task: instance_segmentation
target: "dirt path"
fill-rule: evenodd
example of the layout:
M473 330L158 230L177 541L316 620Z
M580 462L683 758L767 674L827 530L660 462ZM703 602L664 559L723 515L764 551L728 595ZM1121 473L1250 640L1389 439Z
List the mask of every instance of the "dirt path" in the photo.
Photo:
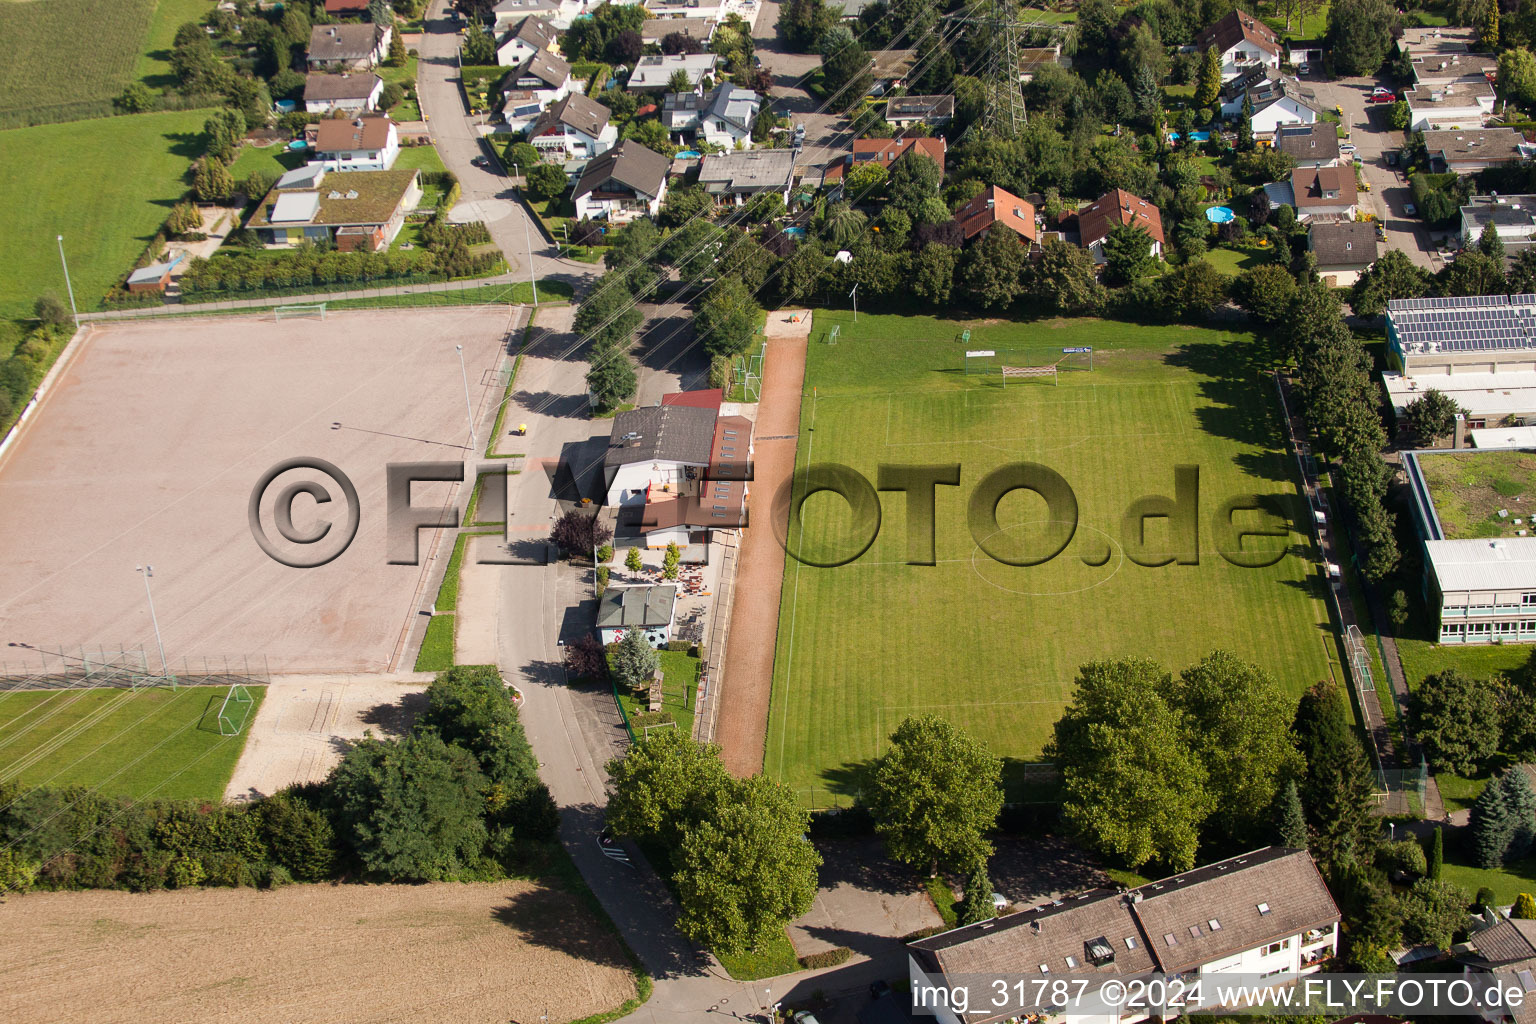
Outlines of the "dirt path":
M185 1022L221 1021L230 1024L391 1021L505 1024L507 1020L564 1022L613 1008L636 993L621 947L573 896L531 882L503 883L360 886L296 885L275 890L219 889L133 894L114 892L40 893L9 899L0 908L0 1017L14 1021Z
M774 495L794 471L807 345L813 322L807 310L782 310L770 313L765 330L767 348L756 426L751 526L743 534L729 641L723 670L720 717L716 734L728 769L742 777L762 770L785 558L769 516Z

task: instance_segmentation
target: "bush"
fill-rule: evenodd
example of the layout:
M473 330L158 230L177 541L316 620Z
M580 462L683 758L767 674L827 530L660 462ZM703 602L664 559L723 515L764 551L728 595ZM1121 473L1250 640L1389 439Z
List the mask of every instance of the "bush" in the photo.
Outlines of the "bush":
M671 640L665 644L665 650L673 652L688 652L693 646L689 641Z
M596 571L596 592L599 597L605 592L609 582L610 574L610 568L605 565L600 565Z
M614 550L611 544L604 544L598 549L597 556L598 563L607 563L613 559Z
M1390 873L1394 872L1416 877L1425 875L1427 868L1427 859L1422 845L1416 840L1412 838L1384 845L1376 858L1379 866Z
M833 949L823 951L799 957L798 962L802 969L813 970L837 967L848 961L853 953L848 947L838 947Z
M50 292L38 297L34 304L34 316L46 326L62 326L71 322L72 318L69 308L62 302L56 294Z

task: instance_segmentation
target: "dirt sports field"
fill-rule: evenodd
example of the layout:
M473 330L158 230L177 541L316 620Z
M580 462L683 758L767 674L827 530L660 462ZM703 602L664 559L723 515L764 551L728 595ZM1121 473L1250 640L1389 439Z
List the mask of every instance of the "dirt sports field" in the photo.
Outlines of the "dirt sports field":
M565 1022L614 1008L636 994L633 977L619 944L572 895L528 882L366 886L294 885L270 891L218 889L136 894L114 892L36 893L0 903L0 1018L11 1021L258 1024L349 1021L473 1024L540 1021Z
M37 645L154 645L143 583L134 566L152 564L155 609L173 672L182 657L265 655L272 672L376 672L401 659L402 633L414 620L434 531L421 531L422 567L385 564L385 467L390 462L462 460L468 447L464 386L456 345L461 344L481 443L504 391L507 340L519 338L525 310L459 309L331 312L325 320L230 317L102 326L83 342L0 465L1 561L8 571L0 612L10 639ZM312 455L333 463L354 482L361 507L358 535L340 557L317 569L290 568L264 555L249 530L247 504L262 474L281 460ZM301 494L293 503L294 529L307 533L334 519L333 537L343 533L345 500L338 484L318 474L294 471L278 477L266 491L261 521L282 546L271 515L277 494L293 482L315 480L334 496L327 506ZM443 503L450 486L416 484L415 504Z
M716 736L728 768L738 776L752 775L762 770L773 670L785 556L768 519L773 495L794 471L807 345L813 321L808 310L780 310L769 313L764 331L767 347L754 444L754 520L744 533L720 696L721 706Z

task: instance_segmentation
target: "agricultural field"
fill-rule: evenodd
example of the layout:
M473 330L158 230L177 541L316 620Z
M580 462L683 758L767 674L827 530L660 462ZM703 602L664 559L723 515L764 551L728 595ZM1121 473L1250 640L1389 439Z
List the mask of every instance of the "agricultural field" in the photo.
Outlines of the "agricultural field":
M221 736L218 718L228 687L154 687L135 690L110 688L73 691L13 691L0 694L0 783L16 781L27 787L80 785L140 799L221 799L245 742L245 729L235 736ZM266 689L258 686L249 688L252 704L232 712L231 727L253 720Z
M936 487L933 564L907 564L928 532L910 536L903 496L879 497L878 534L866 550L838 568L817 567L857 552L870 530L853 528L848 503L829 493L811 495L792 537L782 596L765 767L819 807L856 792L860 771L906 715L944 714L1007 758L1014 793L1047 742L1081 663L1138 654L1178 671L1218 646L1260 665L1294 695L1339 668L1311 548L1296 528L1301 504L1281 435L1267 344L1248 333L1177 327L1143 327L1089 320L959 323L934 319L818 311L808 353L797 465L840 463L875 481L881 465L960 465L960 485ZM1039 463L1063 477L1078 503L1074 533L1069 509L1017 490L996 503L997 525L968 526L968 504L979 481L996 468L1020 461ZM1147 565L1179 547L1169 519L1147 518L1144 544L1124 519L1142 496L1174 496L1177 465L1199 466L1197 564ZM1246 538L1244 552L1267 552L1268 568L1239 568L1221 556L1234 542L1219 524L1225 501L1249 494L1273 495L1291 524L1250 512L1238 513L1238 528L1279 530L1279 536ZM977 539L1016 561L1045 555L1044 534L1060 527L1070 539L1057 557L1026 567L1004 564L984 553ZM1059 379L1001 380L996 365L1041 366L1062 361ZM966 374L966 349L995 351L990 374ZM1063 348L1094 347L1092 371L1085 355L1063 356ZM833 326L841 328L836 345L824 343ZM764 508L775 496L753 496Z
M214 10L213 0L156 0L144 43L133 70L133 77L152 89L158 89L173 85L176 81L169 60L175 35L181 25L190 22L200 23Z
M36 296L48 290L66 298L55 235L62 234L80 310L96 310L109 287L130 268L186 189L189 164L201 152L201 133L208 111L186 111L116 117L90 122L88 131L77 124L55 124L0 132L0 174L11 195L28 199L0 205L0 236L7 240L7 272L0 276L0 317L30 316Z
M111 102L132 79L157 0L114 0L109 4L92 0L33 0L0 3L0 128L111 115Z

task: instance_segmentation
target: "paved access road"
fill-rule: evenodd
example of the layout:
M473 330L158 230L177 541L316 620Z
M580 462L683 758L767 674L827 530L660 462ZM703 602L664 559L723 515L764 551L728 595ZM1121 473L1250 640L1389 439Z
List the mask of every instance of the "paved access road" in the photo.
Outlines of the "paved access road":
M1372 187L1372 191L1361 193L1362 207L1374 212L1387 228L1387 247L1402 250L1418 265L1433 272L1443 267L1428 229L1419 219L1407 217L1403 205L1412 201L1405 177L1400 171L1386 164L1383 153L1401 148L1404 134L1389 128L1387 120L1389 105L1368 103L1372 89L1387 83L1383 80L1356 77L1327 81L1308 81L1307 85L1314 90L1320 106L1326 109L1343 108L1342 122L1349 131L1348 141L1355 144L1364 175Z
M774 83L770 93L773 109L778 114L806 127L806 136L799 162L807 166L822 166L851 149L852 134L847 119L836 113L820 113L822 103L799 84L822 64L820 55L796 53L785 49L775 33L781 5L773 0L761 0L753 28L755 53L773 77Z

